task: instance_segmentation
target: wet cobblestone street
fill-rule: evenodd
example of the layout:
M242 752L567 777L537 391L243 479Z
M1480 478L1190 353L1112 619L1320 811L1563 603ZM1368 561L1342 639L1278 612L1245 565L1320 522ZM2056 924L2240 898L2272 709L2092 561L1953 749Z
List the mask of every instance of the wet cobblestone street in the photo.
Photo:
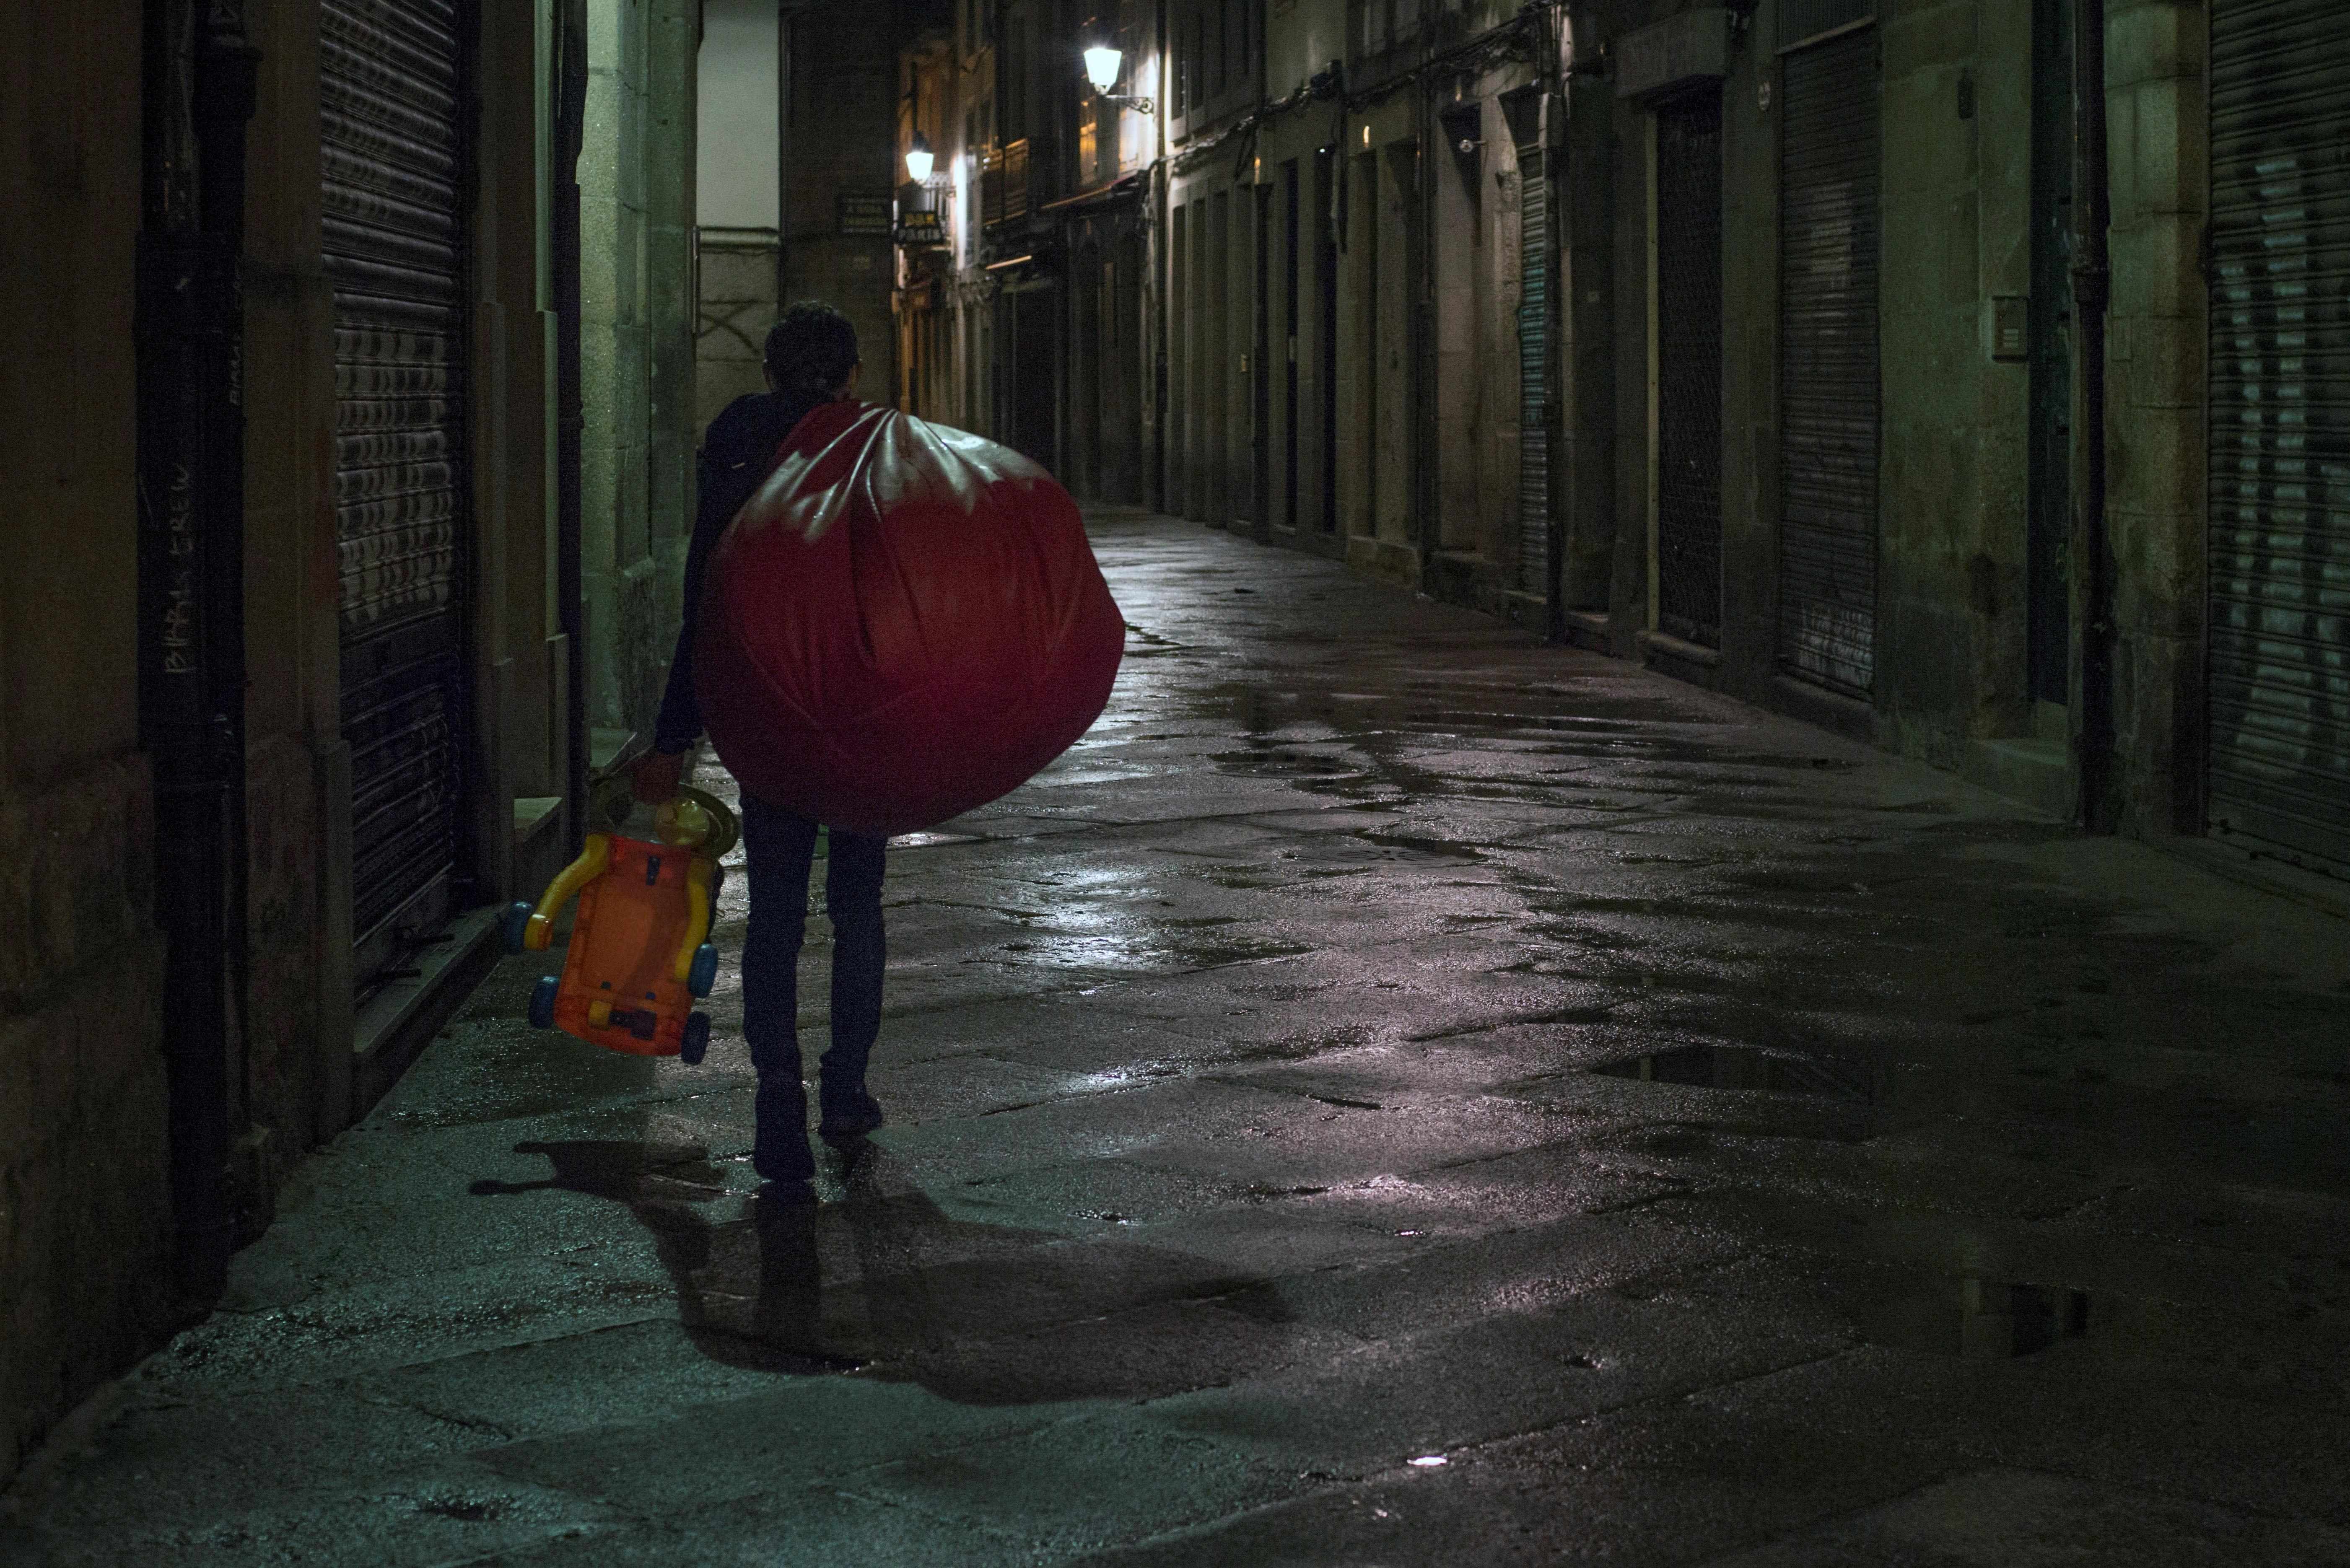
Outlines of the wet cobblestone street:
M526 993L561 954L507 959L378 1110L297 1174L270 1232L237 1258L229 1301L126 1380L90 1444L29 1476L0 1525L0 1558L47 1564L1476 1563L2100 1565L2350 1561L2350 923L2138 843L2085 838L1931 769L1346 572L1167 519L1100 519L1096 545L1133 630L1109 713L1031 785L892 851L887 1010L871 1081L890 1121L854 1159L825 1153L814 1207L758 1199L736 976L743 877L725 888L713 1045L702 1067L614 1056L522 1022ZM828 942L816 919L804 965L803 1038L820 1048Z

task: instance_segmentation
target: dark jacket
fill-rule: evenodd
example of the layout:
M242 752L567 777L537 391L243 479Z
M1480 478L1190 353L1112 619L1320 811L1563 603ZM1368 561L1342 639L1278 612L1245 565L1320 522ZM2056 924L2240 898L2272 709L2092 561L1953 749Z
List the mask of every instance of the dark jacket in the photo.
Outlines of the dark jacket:
M702 721L693 687L692 661L702 577L708 558L735 514L765 480L777 449L795 424L824 399L814 395L789 392L749 395L735 400L708 426L697 462L699 506L684 570L682 622L655 730L655 748L665 753L682 753L702 736Z

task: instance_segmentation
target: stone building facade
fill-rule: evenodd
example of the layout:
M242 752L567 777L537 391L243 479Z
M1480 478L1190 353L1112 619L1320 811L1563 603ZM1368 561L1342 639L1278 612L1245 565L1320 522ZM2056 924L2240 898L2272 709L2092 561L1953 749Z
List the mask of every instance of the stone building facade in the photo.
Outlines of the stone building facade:
M9 518L0 552L18 588L0 608L0 840L8 871L0 889L0 1478L11 1474L59 1417L213 1297L229 1250L260 1231L292 1161L371 1105L489 954L487 908L552 874L570 847L577 629L577 475L564 473L560 195L580 105L562 89L586 74L585 6L432 4L210 5L11 4L0 117L0 199L13 237L0 264L15 309L0 330L0 482Z
M2350 876L2350 750L2343 597L2350 537L2334 478L2346 451L2327 283L2349 238L2335 160L2344 114L2322 86L2350 68L2350 14L2317 0L1576 0L1515 9L1458 0L1173 0L1157 49L1144 213L1148 354L1138 389L1154 504L1209 524L1308 550L1915 755L2090 826L2232 849L2283 873ZM1093 407L1126 372L1087 344L1073 297L996 312L935 379L970 388L1041 362ZM1058 286L1029 224L1013 247L962 258L969 287L1005 294ZM1105 493L1074 433L1039 423L1024 441L1086 494ZM999 398L925 406L1003 437L1018 407ZM1074 93L1087 19L1069 16L1053 72ZM958 36L989 34L1028 9L997 5ZM1036 78L997 58L991 90Z

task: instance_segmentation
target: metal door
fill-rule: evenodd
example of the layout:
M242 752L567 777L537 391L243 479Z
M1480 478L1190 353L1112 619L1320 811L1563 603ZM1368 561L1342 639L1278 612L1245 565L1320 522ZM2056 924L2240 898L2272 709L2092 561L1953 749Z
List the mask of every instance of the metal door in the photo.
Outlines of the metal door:
M342 732L350 748L354 920L359 985L369 986L406 947L438 929L469 894L466 793L469 741L466 577L473 541L465 443L468 410L465 211L471 190L464 74L467 20L455 0L325 0L321 11L324 250L334 293L336 505L340 561Z
M1519 591L1548 599L1552 573L1550 556L1550 414L1552 293L1549 263L1549 184L1544 153L1538 144L1521 143L1516 150L1521 202L1521 295L1517 322L1521 388L1519 445Z
M2337 0L2214 0L2210 11L2211 195L2209 603L2209 817L2211 828L2313 868L2350 876L2350 11Z
M1659 629L1705 647L1720 647L1721 594L1722 102L1719 83L1709 82L1656 106L1656 545Z
M1788 674L1848 695L1865 698L1871 691L1878 539L1879 404L1878 267L1879 119L1876 29L1871 26L1791 53L1783 60L1781 177L1779 663Z

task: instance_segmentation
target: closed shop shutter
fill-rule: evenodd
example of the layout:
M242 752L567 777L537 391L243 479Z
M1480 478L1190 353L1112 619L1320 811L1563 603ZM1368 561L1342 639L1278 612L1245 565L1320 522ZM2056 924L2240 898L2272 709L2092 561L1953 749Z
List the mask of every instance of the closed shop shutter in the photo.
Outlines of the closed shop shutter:
M2337 0L2213 0L2210 15L2211 212L2209 809L2211 827L2317 870L2350 876L2350 11Z
M1656 107L1657 556L1659 629L1708 647L1720 647L1721 585L1722 109L1720 84L1709 81Z
M468 730L465 581L472 527L464 441L467 411L464 212L468 186L463 85L463 19L452 0L325 0L321 41L325 253L333 291L336 383L335 488L340 560L342 732L350 748L354 921L363 987L407 945L441 927L459 897Z
M1549 406L1552 292L1549 266L1549 213L1547 169L1540 146L1521 144L1517 151L1521 202L1521 301L1518 315L1521 383L1519 535L1521 592L1548 598L1550 580L1549 517L1550 511Z
M1876 31L1864 26L1783 57L1781 191L1779 662L1787 674L1845 694L1863 698L1871 691L1878 538L1878 261L1879 119Z

